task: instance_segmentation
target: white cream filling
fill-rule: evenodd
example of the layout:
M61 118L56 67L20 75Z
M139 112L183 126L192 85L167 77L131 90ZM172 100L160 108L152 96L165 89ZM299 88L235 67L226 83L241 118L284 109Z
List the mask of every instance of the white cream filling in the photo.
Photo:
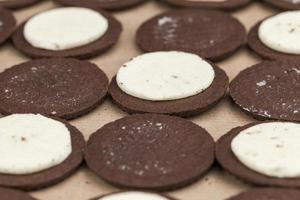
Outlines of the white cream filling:
M157 52L144 54L133 59L122 66L117 73L117 83L120 89L130 95L142 99L154 101L164 101L180 99L196 95L207 89L213 82L215 75L214 70L210 63L207 62L195 54L173 51L167 52Z

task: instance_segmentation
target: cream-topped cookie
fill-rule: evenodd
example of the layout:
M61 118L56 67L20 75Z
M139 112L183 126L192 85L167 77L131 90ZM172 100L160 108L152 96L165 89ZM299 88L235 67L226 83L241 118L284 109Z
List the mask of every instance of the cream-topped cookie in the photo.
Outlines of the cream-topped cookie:
M0 119L0 173L18 175L34 173L49 169L50 168L60 164L72 153L71 137L68 128L62 123L53 119L37 114L14 114Z
M98 12L94 10L88 8L74 7L67 7L63 8L58 8L43 12L35 16L28 20L24 27L24 37L32 46L43 49L56 51L61 50L65 50L74 48L86 45L95 41L102 37L106 32L108 28L108 22L106 18Z
M210 63L207 62L197 55L189 53L173 51L167 52L156 52L144 54L136 57L123 65L118 71L116 79L118 85L122 91L132 96L142 99L154 101L165 101L185 98L196 95L207 89L213 82L215 75L214 70Z
M288 11L276 15L269 18L263 21L260 25L258 31L258 35L261 42L268 47L279 52L291 54L300 54L300 11Z
M250 169L265 175L278 178L296 178L300 177L300 153L299 149L300 145L300 124L289 122L270 122L268 123L262 123L243 130L232 140L231 145L232 151L238 160Z

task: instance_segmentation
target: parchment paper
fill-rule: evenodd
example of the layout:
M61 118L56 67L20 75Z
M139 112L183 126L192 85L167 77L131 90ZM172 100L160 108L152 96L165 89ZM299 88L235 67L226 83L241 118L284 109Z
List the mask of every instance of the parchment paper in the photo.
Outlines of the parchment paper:
M141 23L155 15L171 8L157 1L152 0L132 9L113 13L122 22L124 30L118 43L115 47L106 53L90 60L99 66L110 78L114 76L120 66L129 59L141 53L135 45L134 39L136 29ZM118 190L118 188L113 187L99 179L84 166L74 174L62 182L56 185L42 190L31 192L34 197L44 200L85 200L103 194ZM248 189L250 186L241 182L227 174L216 165L207 175L197 182L189 186L182 189L170 192L168 194L179 199L186 200L222 200L241 191ZM200 115L189 119L208 130L216 140L232 128L245 124L255 120L242 113L233 105L228 96L224 100L211 110ZM107 123L127 115L115 106L107 99L103 104L94 111L89 114L75 120L71 121L84 135L87 140L89 135ZM247 67L259 62L260 58L256 56L249 50L245 47L236 53L231 57L217 64L226 71L231 80L237 73ZM247 30L257 22L262 19L279 11L259 2L255 2L243 9L238 10L231 13L236 17L244 24ZM11 66L22 62L29 59L20 54L9 42L0 47L0 72ZM40 4L13 12L20 23L36 13L55 7L60 5L46 0Z

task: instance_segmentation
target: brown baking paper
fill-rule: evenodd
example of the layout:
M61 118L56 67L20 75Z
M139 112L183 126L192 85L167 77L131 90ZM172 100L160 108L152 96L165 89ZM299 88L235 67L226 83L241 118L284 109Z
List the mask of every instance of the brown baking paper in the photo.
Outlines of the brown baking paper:
M135 45L135 31L141 23L155 15L171 8L157 1L150 1L137 7L124 11L113 13L122 22L124 30L118 43L113 49L91 60L99 66L110 78L114 76L120 66L129 59L141 53ZM84 165L75 173L64 181L54 186L44 189L32 192L30 193L35 197L44 200L86 200L93 197L118 190L118 189L104 182L91 173ZM216 165L208 174L197 182L185 188L170 192L169 195L184 200L222 200L241 191L248 189L250 186L239 181L227 174ZM214 138L216 140L232 128L245 124L254 120L239 111L230 101L229 97L225 97L219 104L209 111L189 119L207 129ZM84 135L87 140L89 135L107 123L127 115L115 106L107 99L102 105L92 112L80 118L71 121ZM229 58L217 64L226 71L231 80L238 72L260 61L261 60L245 47ZM231 13L236 17L244 24L247 30L257 22L277 11L259 2L255 2L245 8ZM29 60L17 51L11 44L8 43L0 47L0 71L27 60ZM44 1L37 5L14 12L19 24L36 13L59 6L51 1Z

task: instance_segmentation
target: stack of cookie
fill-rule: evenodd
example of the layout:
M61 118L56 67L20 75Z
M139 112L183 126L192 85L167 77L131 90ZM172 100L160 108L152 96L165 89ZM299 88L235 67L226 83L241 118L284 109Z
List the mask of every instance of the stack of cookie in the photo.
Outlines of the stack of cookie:
M300 140L300 78L300 13L300 2L288 0L267 0L261 6L272 5L281 9L297 11L285 11L260 21L248 33L243 24L228 12L236 12L250 4L250 0L162 0L158 2L146 2L142 0L56 0L57 5L61 4L66 7L57 7L35 14L18 25L11 10L35 4L48 4L37 0L0 0L0 44L7 46L10 38L15 49L31 60L8 67L0 73L0 112L3 116L0 120L0 187L0 199L8 200L35 199L26 193L16 190L36 190L59 183L82 168L83 162L92 174L109 184L125 190L116 192L105 191L104 195L99 194L94 200L174 200L176 195L161 192L179 189L197 182L213 168L216 161L226 171L244 181L264 188L250 190L234 196L227 195L228 200L299 200L300 191L290 188L300 188L300 163L298 159ZM153 16L140 24L135 32L135 43L138 55L122 60L113 73L109 73L110 82L105 67L100 67L85 59L103 58L112 54L122 42L134 42L120 36L127 24L121 16L129 7L134 15L136 5L169 8L178 7ZM248 119L252 123L237 127L222 135L215 144L216 135L200 126L193 120L197 117L204 117L223 105L229 95L235 106L224 106L243 117L240 110L252 117ZM81 122L103 107L104 100L111 101L110 110L120 108L120 116L115 119L100 112L100 120L110 122L90 134L80 130L67 121L75 119ZM254 65L239 72L234 79L222 66L224 61L236 56L238 51L253 51L264 59ZM93 126L98 118L87 123ZM115 18L112 11L119 11ZM244 48L248 42L249 49ZM92 196L85 195L86 200Z

